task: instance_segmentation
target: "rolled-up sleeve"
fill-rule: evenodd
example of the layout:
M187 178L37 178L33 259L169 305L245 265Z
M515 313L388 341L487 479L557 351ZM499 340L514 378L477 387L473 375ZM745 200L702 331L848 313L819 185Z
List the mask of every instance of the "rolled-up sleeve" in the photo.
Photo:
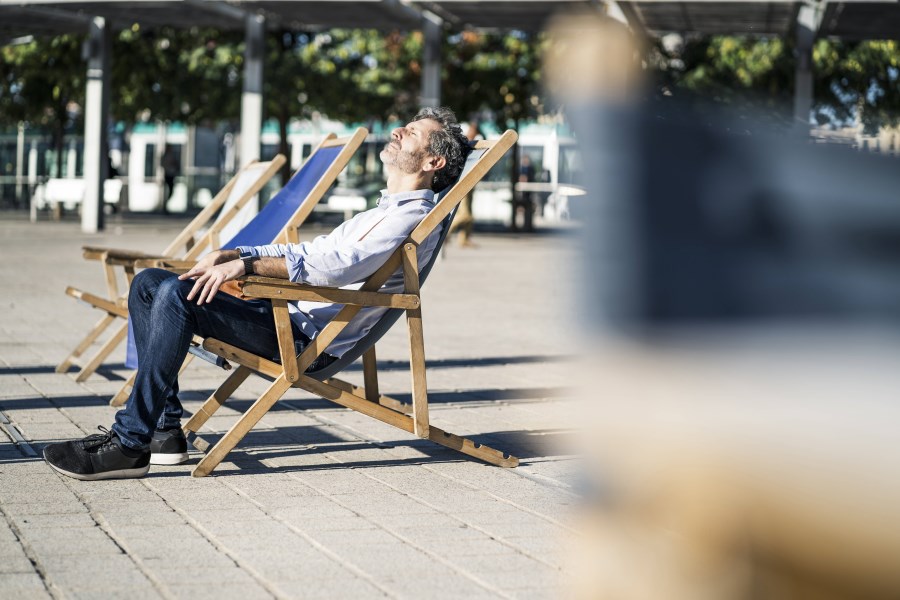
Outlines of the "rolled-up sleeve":
M408 206L380 211L376 209L363 213L344 223L328 235L321 236L298 244L275 244L251 247L240 247L239 250L248 249L254 256L284 257L290 281L320 286L339 287L360 282L375 272L404 241L429 209L418 206Z

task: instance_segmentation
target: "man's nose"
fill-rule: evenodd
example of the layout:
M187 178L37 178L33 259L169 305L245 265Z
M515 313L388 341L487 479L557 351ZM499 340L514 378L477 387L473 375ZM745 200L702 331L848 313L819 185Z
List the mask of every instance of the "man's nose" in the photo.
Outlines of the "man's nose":
M392 132L392 137L398 140L405 135L405 130L401 127L397 127L399 128L395 128Z

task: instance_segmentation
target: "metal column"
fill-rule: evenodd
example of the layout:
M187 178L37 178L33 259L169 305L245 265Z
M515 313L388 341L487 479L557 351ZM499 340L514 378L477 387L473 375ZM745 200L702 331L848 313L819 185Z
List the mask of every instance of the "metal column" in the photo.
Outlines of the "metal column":
M810 127L810 112L812 107L813 95L812 66L812 51L820 16L816 7L807 4L801 6L798 13L796 27L796 59L794 109L793 113L794 121L794 128L798 134L808 135Z
M82 232L95 233L104 228L103 198L104 182L108 174L108 145L106 132L110 93L109 76L109 57L111 49L111 34L105 20L100 17L94 17L89 27L89 36L85 44L85 54L88 61L87 82L85 106L84 165L85 193L81 209Z
M422 22L424 40L423 49L423 64L421 84L420 106L425 107L441 106L441 63L442 21L439 17L427 11L423 11Z
M241 106L241 123L240 166L245 165L252 160L259 159L261 138L263 101L263 64L265 49L265 20L263 16L253 15L246 18L243 92Z

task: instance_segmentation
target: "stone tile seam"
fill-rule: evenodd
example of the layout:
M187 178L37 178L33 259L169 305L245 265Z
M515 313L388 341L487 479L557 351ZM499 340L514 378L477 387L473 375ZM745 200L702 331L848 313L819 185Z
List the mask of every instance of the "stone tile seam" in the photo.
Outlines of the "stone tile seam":
M17 542L22 549L26 557L31 563L42 584L48 595L55 599L61 597L55 587L48 581L46 573L43 567L37 559L36 555L28 544L21 531L10 517L0 502L0 513L6 521L9 528L17 538Z
M476 491L482 491L501 501L527 513L542 519L569 532L576 533L575 530L556 520L511 502L494 494L489 491L453 477L438 472L422 463L424 468L436 474ZM452 515L446 515L472 528L481 532L516 551L553 569L560 570L559 566L549 562L540 557L531 554L526 550L476 525L467 522ZM388 487L414 501L436 510L442 514L446 514L437 507L420 498L408 493L393 485L364 472L363 475ZM296 480L321 494L328 496L323 491L290 473L291 478ZM325 451L321 455L339 464L345 464L337 458L333 457L330 452ZM399 535L377 523L373 524L400 539ZM474 577L453 565L454 569L469 577ZM384 450L390 454L391 447L389 446ZM341 505L352 512L357 513L347 506ZM369 441L363 438L359 440L363 442ZM331 499L339 504L335 499Z
M264 505L252 498L239 488L225 481L224 485L251 503L273 520L280 523L309 543L324 555L339 565L344 567L372 585L387 597L396 598L394 594L377 581L377 579L350 561L343 558L307 533L269 511ZM310 488L319 491L312 486L301 480L300 482ZM261 461L265 464L265 460Z
M560 570L560 567L530 553L526 550L478 526L467 522L453 515L448 514L424 500L406 492L391 484L367 473L361 473L366 477L381 484L418 503L433 509L437 512L480 532L506 546L518 553L535 560L555 570ZM379 528L409 544L418 550L435 557L443 564L492 592L502 594L502 592L483 582L476 576L455 564L446 562L442 557L438 556L408 540L396 532L378 523L371 521L348 506L329 496L332 501L359 516ZM321 494L328 496L326 492L289 472L289 477L314 490ZM323 456L339 464L346 464L326 452ZM472 488L476 491L487 491L477 488Z
M167 506L177 514L204 539L214 548L233 562L237 568L245 572L268 593L275 598L284 598L277 589L273 589L263 576L250 566L246 564L211 532L206 529L185 511L169 503L159 490L146 479L140 479L141 484L157 496Z
M126 556L134 563L140 573L145 576L157 592L165 598L174 599L173 595L167 593L167 588L148 570L139 557L130 553L122 544L102 515L96 513L80 493L72 487L66 476L57 475L73 496L80 502L96 525L118 548ZM75 422L63 408L57 407L71 423L84 432L83 428ZM51 403L56 404L51 397Z

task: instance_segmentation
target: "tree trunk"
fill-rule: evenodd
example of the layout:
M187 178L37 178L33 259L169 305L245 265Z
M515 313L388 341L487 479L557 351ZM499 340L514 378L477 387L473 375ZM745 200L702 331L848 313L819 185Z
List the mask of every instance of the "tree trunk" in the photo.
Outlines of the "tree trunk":
M287 158L287 160L281 169L281 184L283 188L289 181L291 174L290 146L289 145L288 135L289 115L288 108L285 104L281 104L278 116L279 136L279 152Z

